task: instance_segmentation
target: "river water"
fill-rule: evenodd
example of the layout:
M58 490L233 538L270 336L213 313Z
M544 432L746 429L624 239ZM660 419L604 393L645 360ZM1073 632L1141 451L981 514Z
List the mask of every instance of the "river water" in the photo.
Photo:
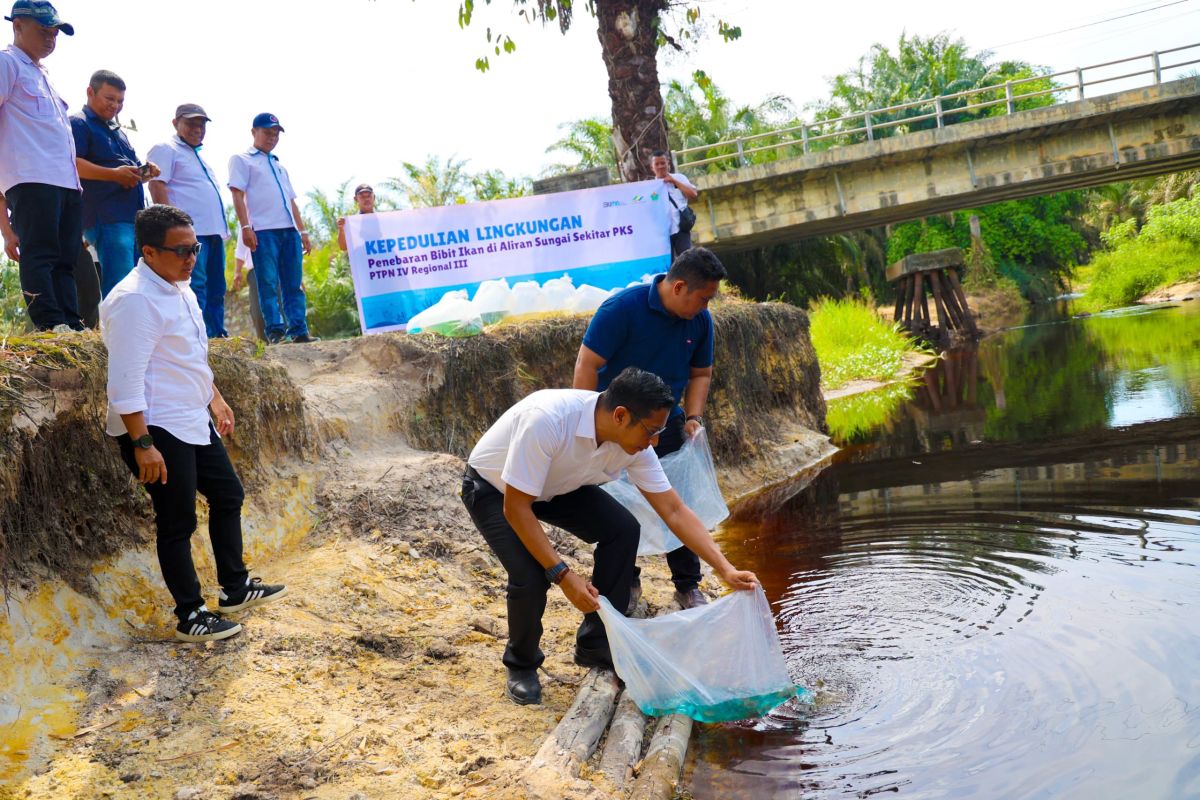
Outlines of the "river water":
M1200 798L1200 344L1200 302L1177 307L1137 309L1073 319L1060 307L948 358L913 387L907 400L892 392L829 410L843 449L832 466L800 492L784 486L736 509L720 538L733 563L757 571L776 612L793 679L817 693L815 705L788 704L754 723L700 726L689 755L685 781L694 798L813 798L891 796L911 798Z

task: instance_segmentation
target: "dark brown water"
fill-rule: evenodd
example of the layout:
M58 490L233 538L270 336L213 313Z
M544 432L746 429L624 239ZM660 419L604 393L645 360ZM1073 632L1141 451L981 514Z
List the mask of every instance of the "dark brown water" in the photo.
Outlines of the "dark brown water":
M921 798L1200 798L1200 308L1185 307L1046 321L1001 334L939 366L892 412L846 427L839 461L799 493L784 487L738 509L720 537L733 562L757 570L776 611L793 678L818 693L815 706L787 705L755 724L700 726L689 757L685 782L695 798L810 798L892 796Z

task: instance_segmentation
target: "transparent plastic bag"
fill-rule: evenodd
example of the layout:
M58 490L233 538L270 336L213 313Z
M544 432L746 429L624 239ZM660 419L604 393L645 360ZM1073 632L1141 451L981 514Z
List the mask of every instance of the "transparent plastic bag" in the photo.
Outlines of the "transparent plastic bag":
M546 294L547 310L554 311L566 311L575 291L572 279L566 273L562 277L548 280L542 286L542 291Z
M706 432L702 427L695 436L686 439L681 449L659 460L671 485L706 527L711 530L728 517L729 511L720 491ZM642 527L638 555L649 555L669 552L683 546L624 473L619 480L606 483L601 487L632 512Z
M568 311L579 313L589 313L593 312L610 296L610 292L585 283L576 289L567 307Z
M472 302L468 300L466 290L455 290L445 293L437 303L409 319L405 329L410 333L435 333L452 337L463 337L477 335L482 332L483 324L481 316Z
M481 282L472 300L485 325L495 324L508 313L509 301L511 291L505 278L501 278Z
M651 619L628 619L616 611L605 597L600 599L600 616L605 626L616 671L626 685L626 691L644 713L653 717L679 713L701 722L724 722L759 717L794 696L808 697L807 691L794 685L789 676L771 610L761 587L735 592L708 604Z
M508 315L514 317L529 314L549 311L548 297L536 281L522 281L514 285L509 296Z

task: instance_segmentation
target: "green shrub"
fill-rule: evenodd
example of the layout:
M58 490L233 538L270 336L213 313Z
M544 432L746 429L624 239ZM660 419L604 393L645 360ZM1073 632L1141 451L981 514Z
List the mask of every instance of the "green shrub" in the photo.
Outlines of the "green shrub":
M1112 251L1099 254L1093 260L1089 270L1093 280L1079 304L1083 309L1093 311L1130 305L1156 288L1195 278L1200 271L1200 244L1176 240L1155 241L1140 237Z
M897 375L903 367L903 354L916 348L916 344L901 332L897 324L885 321L867 303L855 298L836 300L826 298L816 301L810 308L810 334L822 371L822 383L825 388L835 388L855 379L887 380Z

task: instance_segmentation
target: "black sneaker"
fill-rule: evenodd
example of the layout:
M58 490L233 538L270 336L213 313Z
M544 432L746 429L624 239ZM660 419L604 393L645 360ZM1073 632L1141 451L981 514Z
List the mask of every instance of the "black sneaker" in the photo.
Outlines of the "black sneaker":
M606 647L600 649L582 648L577 645L574 656L574 663L581 667L615 671L612 661L610 648Z
M287 594L287 588L282 585L270 585L262 583L261 578L253 578L241 589L228 594L222 589L219 595L219 610L223 613L238 612L279 599Z
M312 343L321 341L319 337L314 337L307 333L290 338L292 343Z
M281 333L266 333L266 340L267 344L278 344L284 342L284 335Z
M200 642L220 640L231 637L241 632L243 628L240 624L223 619L220 615L211 612L203 606L191 613L187 620L181 622L176 626L175 639L186 642Z

